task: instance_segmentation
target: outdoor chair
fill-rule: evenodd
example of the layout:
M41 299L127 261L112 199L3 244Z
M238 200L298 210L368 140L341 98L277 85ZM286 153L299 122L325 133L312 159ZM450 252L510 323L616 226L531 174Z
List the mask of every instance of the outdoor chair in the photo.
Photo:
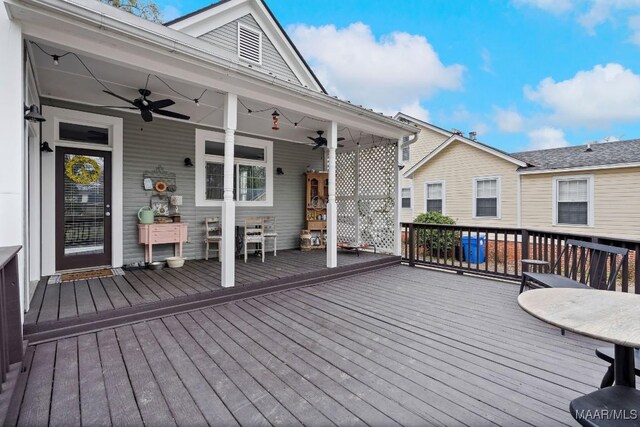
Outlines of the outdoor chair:
M212 218L205 218L205 260L209 260L209 254L210 250L216 252L219 260L221 263L222 253L222 231L221 222L219 217L214 217ZM215 250L210 247L211 243L216 245Z
M640 403L640 391L634 388L618 385L599 390L575 399L570 402L570 412L576 421L583 426L590 427L620 426L631 427L636 427L640 426L640 418L637 414Z
M541 287L615 290L617 276L628 256L628 249L569 239L565 243L564 248L550 269L548 273L534 272L523 272L520 289L521 294L525 287L533 283ZM554 274L554 272L561 273L565 274Z
M269 216L271 217L264 217L263 219L264 229L264 233L263 233L265 240L269 239L273 239L273 250L274 256L277 256L277 237L278 235L276 227L276 217Z
M596 356L610 364L603 378L601 383L600 388L604 388L611 387L614 382L614 347L600 347L595 350ZM640 349L635 349L635 372L636 376L640 376Z
M248 245L251 244L260 245L260 249L262 254L262 262L264 262L265 256L265 252L264 219L262 218L245 218L244 251L244 262L247 263L248 251Z

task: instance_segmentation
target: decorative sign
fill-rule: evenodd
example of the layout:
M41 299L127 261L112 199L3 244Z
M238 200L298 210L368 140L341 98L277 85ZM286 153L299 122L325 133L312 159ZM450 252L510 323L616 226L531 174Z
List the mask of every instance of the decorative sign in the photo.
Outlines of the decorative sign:
M161 192L166 191L172 193L177 191L176 178L176 173L166 171L160 164L155 169L143 172L143 188L148 191L155 189L156 191ZM151 184L151 188L149 188L149 183Z

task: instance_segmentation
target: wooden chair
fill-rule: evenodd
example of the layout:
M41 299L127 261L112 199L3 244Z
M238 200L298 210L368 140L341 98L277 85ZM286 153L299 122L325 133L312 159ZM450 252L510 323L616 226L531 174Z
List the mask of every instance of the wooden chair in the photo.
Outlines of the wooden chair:
M561 288L571 288L615 290L616 286L617 275L628 257L628 249L610 246L601 244L568 239L565 244L563 249L548 273L530 272L523 272L520 290L520 294L530 282L542 287Z
M276 226L276 217L263 217L264 229L264 233L263 233L265 240L269 239L273 239L273 250L274 256L277 256L277 235L278 237Z
M244 259L245 263L247 262L248 252L248 244L259 244L262 254L262 262L264 262L265 256L264 247L265 249L264 222L264 218L246 218L245 221L244 246Z
M211 250L217 253L218 259L221 263L222 247L222 227L221 222L219 217L214 217L210 218L205 218L205 243L206 247L205 254L205 260L209 260L209 251ZM210 249L211 243L216 244L216 249Z

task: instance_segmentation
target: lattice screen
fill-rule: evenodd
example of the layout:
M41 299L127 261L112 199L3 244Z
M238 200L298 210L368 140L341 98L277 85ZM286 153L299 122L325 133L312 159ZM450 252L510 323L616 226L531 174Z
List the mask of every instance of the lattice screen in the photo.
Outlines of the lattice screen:
M396 148L394 144L366 148L356 152L338 153L337 157L336 178L338 217L338 240L349 240L355 243L375 245L378 250L389 252L394 250L396 187L397 161L396 156Z

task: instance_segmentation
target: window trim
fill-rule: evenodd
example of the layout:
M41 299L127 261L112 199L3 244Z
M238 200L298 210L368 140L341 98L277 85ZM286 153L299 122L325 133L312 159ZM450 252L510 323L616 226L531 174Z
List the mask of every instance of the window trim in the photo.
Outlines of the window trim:
M480 176L473 178L472 193L472 218L480 220L501 220L501 186L501 176ZM477 216L477 205L476 201L477 197L477 185L478 181L484 181L487 180L496 180L497 199L497 203L496 216Z
M442 215L446 215L446 184L445 180L439 179L441 180L432 180L424 182L424 212L428 212L427 208L428 194L428 184L442 184Z
M257 30L247 25L238 22L237 33L237 53L239 60L245 61L249 63L254 64L262 65L263 55L263 35L262 31ZM259 60L257 61L241 56L240 44L241 40L241 28L250 32L255 33L258 37L258 52Z
M568 175L554 176L552 179L552 225L559 227L575 227L579 228L590 227L594 227L595 200L594 179L594 175L589 174L587 175ZM588 197L587 204L587 224L567 224L558 222L558 186L560 181L571 181L574 180L587 180L587 185L588 189L587 193Z
M401 198L400 203L401 209L413 209L414 204L413 195L414 197L413 190L413 186L411 185L412 186L407 186L401 187ZM407 188L409 191L410 206L408 207L403 207L402 204L402 199L404 199L404 197L402 197L402 190L406 190Z
M210 200L205 198L206 188L206 162L212 162L224 164L224 156L210 155L205 154L205 144L206 140L224 143L224 133L196 128L195 149L196 154L195 171L196 176L195 183L195 196L196 206L222 207L224 200ZM264 166L266 169L266 200L262 201L235 201L236 206L241 207L273 207L273 141L234 135L235 146L240 145L265 149L265 161L234 158L234 167L239 164L253 166Z

